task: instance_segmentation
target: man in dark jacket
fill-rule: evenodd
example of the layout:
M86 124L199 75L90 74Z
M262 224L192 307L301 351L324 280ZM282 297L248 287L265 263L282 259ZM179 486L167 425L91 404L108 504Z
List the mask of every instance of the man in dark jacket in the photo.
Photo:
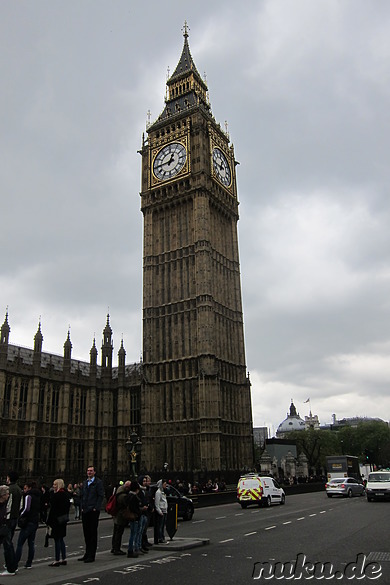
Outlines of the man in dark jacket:
M35 537L38 527L40 515L40 492L37 488L36 482L32 481L27 483L24 485L23 506L20 515L19 522L20 530L16 550L16 561L18 565L21 558L23 546L26 540L28 541L28 555L25 568L31 569L35 551Z
M94 466L87 467L87 478L83 483L81 498L81 507L83 531L86 549L84 556L78 559L79 561L90 562L94 562L96 554L98 538L98 525L100 512L104 496L104 489L102 481L96 477L96 472Z

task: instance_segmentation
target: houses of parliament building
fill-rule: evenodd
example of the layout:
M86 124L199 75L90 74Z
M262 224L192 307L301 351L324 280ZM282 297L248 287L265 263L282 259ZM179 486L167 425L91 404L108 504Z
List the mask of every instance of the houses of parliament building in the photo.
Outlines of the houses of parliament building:
M118 352L118 366L113 368L113 345L109 314L104 328L99 365L96 341L92 344L89 363L72 360L72 345L69 332L65 341L62 357L43 352L43 336L39 322L32 350L10 344L10 316L7 311L1 328L0 347L0 478L13 468L22 475L37 478L60 476L72 481L84 476L87 465L94 464L99 474L112 481L126 477L129 471L129 453L125 445L132 430L139 438L138 468L154 473L168 467L170 472L193 478L236 473L253 466L252 421L250 383L246 368L237 227L238 205L234 149L227 134L214 119L209 102L207 85L198 72L189 49L187 24L183 29L184 45L177 67L167 81L165 106L158 119L148 126L141 146L142 168L140 201L143 218L143 340L142 363L127 364L123 340Z

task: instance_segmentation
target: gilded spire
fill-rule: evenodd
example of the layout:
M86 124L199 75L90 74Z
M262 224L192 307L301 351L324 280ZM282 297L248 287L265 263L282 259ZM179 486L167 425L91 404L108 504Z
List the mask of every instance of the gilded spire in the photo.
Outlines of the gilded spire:
M183 35L184 38L187 39L189 35L188 31L190 30L188 26L186 19L184 22L184 25L182 29Z
M168 68L168 77L166 85L165 108L155 123L147 126L147 132L153 131L158 124L177 115L182 115L182 113L194 108L201 107L210 113L210 105L208 97L208 90L206 82L199 73L196 67L190 51L188 40L189 34L189 28L186 20L182 29L184 39L184 43L181 55L178 63L172 74L169 76L170 71Z

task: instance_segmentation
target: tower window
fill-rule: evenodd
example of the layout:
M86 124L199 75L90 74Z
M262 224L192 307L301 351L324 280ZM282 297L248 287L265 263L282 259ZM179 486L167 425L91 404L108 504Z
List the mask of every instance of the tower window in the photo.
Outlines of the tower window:
M12 388L12 378L8 377L7 377L4 392L3 407L2 416L5 418L10 417L11 392Z

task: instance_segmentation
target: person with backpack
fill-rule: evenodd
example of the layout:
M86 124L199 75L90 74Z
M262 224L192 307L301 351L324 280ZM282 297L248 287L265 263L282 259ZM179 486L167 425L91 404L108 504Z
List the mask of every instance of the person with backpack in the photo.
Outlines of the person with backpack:
M121 548L122 539L125 527L129 524L129 520L124 517L124 512L127 508L127 501L130 489L131 483L129 480L118 487L113 495L113 499L110 498L109 503L115 501L115 504L109 508L113 511L110 512L107 504L106 511L113 516L113 525L112 544L111 553L118 556L126 554Z

